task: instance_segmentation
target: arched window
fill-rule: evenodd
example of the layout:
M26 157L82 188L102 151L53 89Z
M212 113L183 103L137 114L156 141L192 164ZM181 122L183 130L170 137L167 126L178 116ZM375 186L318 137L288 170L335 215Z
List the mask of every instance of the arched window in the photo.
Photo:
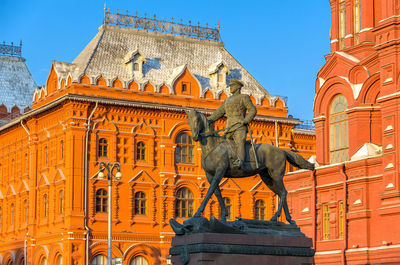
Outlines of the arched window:
M255 219L260 220L264 220L265 218L265 204L263 200L257 200L255 203Z
M193 193L187 188L182 188L180 189L179 189L176 195L177 199L176 198L175 216L178 217L183 217L185 218L194 216L193 215L193 202L194 204Z
M339 48L342 49L345 47L345 37L347 33L346 32L346 5L345 0L339 0Z
M26 198L24 201L24 223L28 222L27 221L28 215L28 201Z
M10 224L13 225L14 225L15 213L15 208L14 204L11 204L10 209L10 219L11 217Z
M224 199L224 201L227 211L227 219L232 219L231 212L232 205L231 202L230 198L226 197L222 198Z
M146 196L144 192L140 192L140 191L135 193L135 215L146 215Z
M91 265L107 265L107 261L108 261L107 257L103 255L98 255L94 257L91 263Z
M56 259L56 265L62 265L63 264L62 255L58 255Z
M108 209L107 210L107 205L108 195L106 190L104 189L98 189L96 193L96 212L99 213L106 213Z
M337 95L333 100L330 107L329 120L329 133L330 143L329 147L330 153L330 163L335 163L342 162L348 160L348 118L346 112L347 106L347 102L346 98L342 95Z
M47 265L47 258L43 257L40 263L40 265Z
M136 159L139 161L144 161L145 159L145 146L144 141L143 143L142 141L137 143L136 154Z
M59 193L59 214L62 214L63 213L64 201L64 194L63 190L60 190Z
M148 261L142 256L136 256L135 259L134 257L130 263L130 265L148 265Z
M354 34L355 32L354 42L355 44L359 44L360 41L359 36L361 29L361 0L354 0Z
M108 144L106 139L105 138L101 138L100 140L99 138L98 147L98 157L103 157L103 158L108 156Z
M48 215L48 197L46 193L43 198L43 216L46 218Z
M193 145L191 137L186 133L182 133L177 136L176 141L176 150L175 157L176 163L193 163L193 149L194 145Z

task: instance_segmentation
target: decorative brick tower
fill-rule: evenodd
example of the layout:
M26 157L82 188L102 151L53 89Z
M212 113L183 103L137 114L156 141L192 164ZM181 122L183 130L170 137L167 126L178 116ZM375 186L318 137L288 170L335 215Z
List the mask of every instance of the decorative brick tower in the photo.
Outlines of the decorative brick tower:
M383 149L382 158L383 182L387 190L381 194L383 211L387 214L391 214L399 211L400 203L400 173L399 169L400 163L400 135L399 131L400 121L400 111L398 106L400 105L400 86L399 81L400 67L400 57L398 50L400 46L399 39L400 27L399 29L400 17L400 1L396 0L390 0L388 1L382 1L381 15L380 19L373 30L375 34L375 47L379 60L380 82L381 89L377 101L381 107L382 121L382 145ZM397 222L394 218L392 222Z
M400 228L396 224L400 218L400 176L399 128L400 124L399 99L399 36L400 0L331 0L332 27L331 32L331 53L325 56L326 62L317 75L314 106L314 119L316 130L316 160L319 166L312 174L305 172L289 173L286 180L290 196L292 214L307 235L313 237L316 251L315 264L400 264Z

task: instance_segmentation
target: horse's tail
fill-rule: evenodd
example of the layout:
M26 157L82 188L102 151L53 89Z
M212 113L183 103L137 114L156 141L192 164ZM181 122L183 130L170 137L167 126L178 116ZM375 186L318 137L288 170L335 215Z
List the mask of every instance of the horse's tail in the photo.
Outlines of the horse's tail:
M284 150L287 159L289 163L301 169L305 169L314 170L315 166L314 164L309 162L306 160L300 155L294 152Z

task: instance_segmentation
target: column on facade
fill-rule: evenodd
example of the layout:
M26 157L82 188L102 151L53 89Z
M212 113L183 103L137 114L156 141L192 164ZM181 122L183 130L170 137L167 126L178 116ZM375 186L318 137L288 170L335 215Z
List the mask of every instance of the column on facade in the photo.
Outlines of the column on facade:
M361 1L361 30L359 35L360 41L360 43L365 42L371 42L375 41L375 36L372 31L372 30L374 26L374 19L376 14L374 14L374 2L372 1Z
M345 47L349 47L353 45L354 43L354 0L347 0L345 1L346 9L346 30L345 43Z
M326 117L324 116L314 117L315 130L316 134L316 154L317 162L321 165L323 165L329 163L328 151L327 153L326 148L328 145L328 139L326 139L326 132L325 134L326 128L325 130Z
M335 52L335 51L339 50L339 29L338 24L339 26L338 19L338 1L340 0L330 0L331 14L331 26L332 24L331 31L331 52Z

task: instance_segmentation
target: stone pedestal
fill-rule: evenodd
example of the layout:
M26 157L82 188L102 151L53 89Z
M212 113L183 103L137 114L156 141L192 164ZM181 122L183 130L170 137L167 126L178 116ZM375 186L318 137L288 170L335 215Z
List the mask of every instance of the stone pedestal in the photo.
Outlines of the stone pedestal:
M304 236L269 235L239 234L205 233L176 236L172 239L172 247L170 250L173 265L253 265L309 265L314 264L314 251L312 248L312 240Z

